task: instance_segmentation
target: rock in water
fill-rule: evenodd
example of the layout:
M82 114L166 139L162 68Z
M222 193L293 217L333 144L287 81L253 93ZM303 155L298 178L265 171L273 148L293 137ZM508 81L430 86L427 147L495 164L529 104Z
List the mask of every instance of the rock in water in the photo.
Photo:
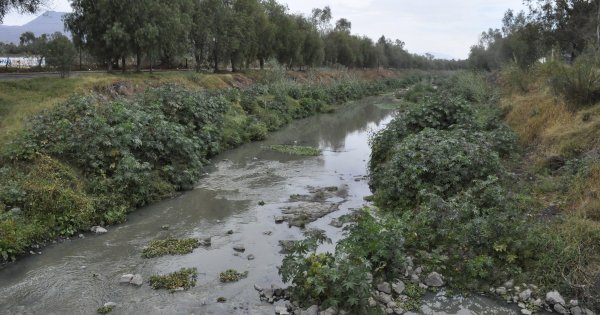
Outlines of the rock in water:
M285 217L283 216L276 216L275 219L274 218L276 224L280 224L284 222L285 221Z
M440 287L444 285L443 279L441 275L436 272L431 272L427 277L426 276L425 283L427 286L434 287Z
M205 237L207 238L200 239L199 242L200 246L206 246L204 247L211 246L211 237Z
M135 274L132 278L130 282L130 284L132 284L136 286L142 286L143 284L143 279L141 275L137 274Z
M97 234L103 234L109 232L106 229L100 226L95 226L91 228L90 231Z
M279 315L289 315L289 313L286 307L278 305L278 306L275 307L275 313Z
M244 245L238 244L234 246L233 249L238 252L243 252L245 251L245 247L243 246Z
M124 274L126 275L122 275L119 281L121 283L126 283L128 284L133 279L134 275L132 274Z

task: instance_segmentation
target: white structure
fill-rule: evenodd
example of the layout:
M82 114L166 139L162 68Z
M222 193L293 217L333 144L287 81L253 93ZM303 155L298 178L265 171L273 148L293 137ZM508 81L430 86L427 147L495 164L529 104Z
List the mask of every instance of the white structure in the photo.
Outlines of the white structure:
M39 59L37 56L25 57L20 56L10 57L4 57L0 56L0 67L21 68L26 68L37 67L39 63ZM45 61L46 60L42 59L41 66L45 66Z

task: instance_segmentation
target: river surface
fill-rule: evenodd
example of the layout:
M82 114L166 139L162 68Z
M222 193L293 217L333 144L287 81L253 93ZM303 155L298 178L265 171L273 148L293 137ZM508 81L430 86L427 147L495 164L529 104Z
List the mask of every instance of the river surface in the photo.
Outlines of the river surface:
M266 287L272 284L284 285L276 272L283 258L277 241L302 239L302 230L284 224L275 224L274 219L288 203L291 194L307 194L310 187L337 186L347 196L331 198L333 202L341 202L340 209L312 223L306 227L323 229L334 242L342 237L343 231L328 224L334 219L364 205L363 196L371 195L365 177L370 152L368 138L392 119L393 111L377 105L388 101L382 96L346 104L333 114L324 114L293 122L282 130L271 134L266 141L247 144L218 156L194 189L179 196L138 210L130 215L126 223L108 228L109 233L102 235L85 234L85 238L75 238L41 249L42 254L28 256L0 270L0 314L95 314L98 307L109 301L119 304L111 314L274 314L274 306L259 300L254 284ZM427 297L422 309L423 314L519 314L518 309L483 297L449 298L439 295ZM140 273L146 281L152 275L173 272L183 267L196 267L199 272L197 286L187 291L173 293L163 290L152 290L146 282L141 288L118 283L122 274ZM142 250L151 240L172 237L206 237L212 237L212 246L199 248L189 255L144 259L141 255ZM268 150L270 144L292 144L318 146L324 153L317 157L296 157ZM249 272L248 278L235 283L221 284L217 274L230 268ZM244 254L235 257L233 247L241 243L246 249ZM216 303L218 297L226 297L226 303ZM169 224L171 229L162 231L161 226ZM246 258L251 254L255 256L254 261ZM323 250L333 250L333 245Z

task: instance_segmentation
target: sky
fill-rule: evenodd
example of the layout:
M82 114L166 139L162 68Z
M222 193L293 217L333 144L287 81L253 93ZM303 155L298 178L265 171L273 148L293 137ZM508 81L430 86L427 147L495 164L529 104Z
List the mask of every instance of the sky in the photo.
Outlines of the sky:
M405 47L411 52L422 54L428 52L432 52L460 59L467 58L471 46L477 42L480 34L489 28L499 28L505 11L510 8L517 11L523 9L522 0L422 0L418 1L410 0L279 0L279 2L287 4L291 12L309 15L313 8L322 8L328 5L331 7L334 21L340 18L346 18L352 22L352 34L365 35L376 40L383 35L393 40L399 39L406 43ZM4 19L4 25L23 25L38 15L21 15L15 12L10 12ZM49 10L67 12L71 10L68 0L48 0L42 11Z

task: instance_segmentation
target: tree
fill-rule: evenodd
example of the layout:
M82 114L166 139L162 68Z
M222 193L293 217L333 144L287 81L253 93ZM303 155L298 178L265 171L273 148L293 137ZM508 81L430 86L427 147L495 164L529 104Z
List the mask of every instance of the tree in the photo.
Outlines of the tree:
M316 26L322 36L323 36L330 31L331 27L330 23L332 18L332 12L330 7L327 6L322 9L316 8L312 10L311 22Z
M47 52L48 34L43 34L37 37L31 32L26 32L21 34L19 40L19 45L21 52L31 56L35 56L38 62L38 67L41 67Z
M0 23L2 23L4 17L11 9L15 9L19 12L26 13L33 13L37 12L38 8L46 2L43 0L0 0Z
M47 65L56 69L59 71L61 78L67 77L70 73L73 62L77 54L77 51L73 43L65 36L58 32L51 36L51 38L47 45L47 54L46 61Z
M81 44L93 55L100 61L106 64L109 72L112 71L113 64L120 59L124 61L126 57L130 52L131 37L127 30L127 25L130 21L128 14L129 11L127 7L130 1L102 0L73 0L71 5L74 11L65 16L65 25L68 30L82 38Z

